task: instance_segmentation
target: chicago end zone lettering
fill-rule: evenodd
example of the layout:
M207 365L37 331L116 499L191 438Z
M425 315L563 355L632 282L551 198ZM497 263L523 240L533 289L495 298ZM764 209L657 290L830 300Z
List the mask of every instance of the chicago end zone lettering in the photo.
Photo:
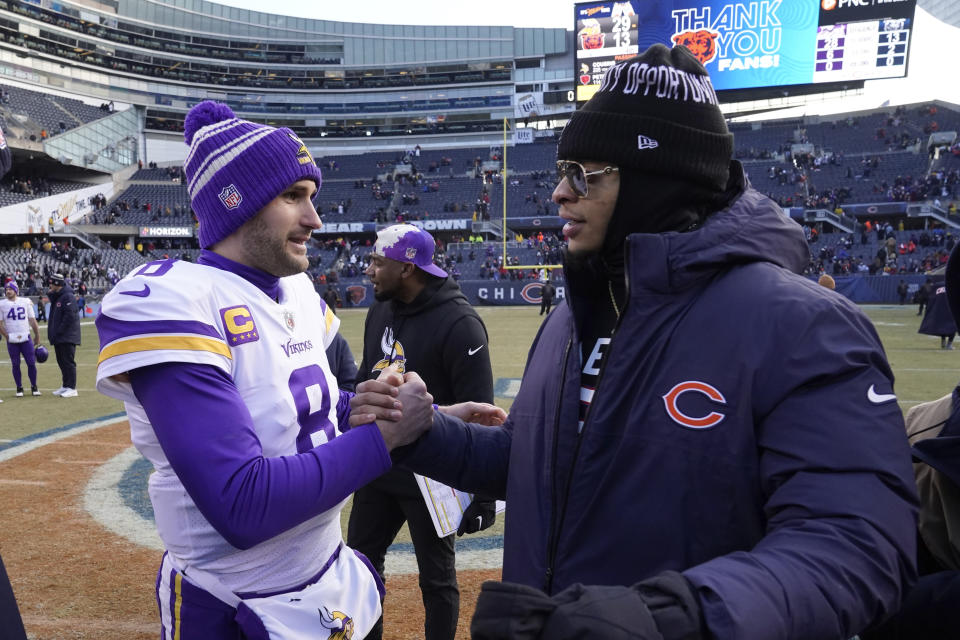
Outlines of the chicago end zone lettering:
M725 4L717 13L710 7L675 10L671 12L674 22L673 42L687 46L705 66L710 62L717 61L717 72L779 67L782 38L782 26L777 14L783 0L765 0L756 2Z

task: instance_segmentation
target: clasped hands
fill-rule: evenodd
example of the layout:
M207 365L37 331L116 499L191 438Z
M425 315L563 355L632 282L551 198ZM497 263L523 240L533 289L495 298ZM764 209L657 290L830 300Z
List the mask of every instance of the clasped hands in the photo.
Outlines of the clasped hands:
M433 419L433 399L419 375L414 372L400 374L398 365L394 363L382 370L378 378L360 383L357 387L355 396L351 400L350 427L371 423L375 423L380 431L388 450L412 443L432 427ZM439 408L440 411L465 421L491 426L502 425L507 416L503 409L486 403L465 402Z

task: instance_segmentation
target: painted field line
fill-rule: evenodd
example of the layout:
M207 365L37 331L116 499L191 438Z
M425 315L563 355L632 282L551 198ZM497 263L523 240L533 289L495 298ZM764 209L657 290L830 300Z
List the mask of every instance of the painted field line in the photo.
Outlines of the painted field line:
M39 448L75 435L108 426L126 420L126 413L118 413L100 418L83 421L39 433L6 443L0 444L0 463L7 461Z

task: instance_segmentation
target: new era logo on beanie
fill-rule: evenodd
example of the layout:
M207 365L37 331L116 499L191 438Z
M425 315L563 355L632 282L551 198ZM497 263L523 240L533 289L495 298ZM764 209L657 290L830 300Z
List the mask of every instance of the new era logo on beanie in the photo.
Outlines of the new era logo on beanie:
M675 176L716 189L723 189L729 177L729 165L733 155L733 136L729 133L710 78L702 64L683 45L670 48L658 43L639 55L616 64L608 70L597 92L580 110L574 113L562 133L558 145L558 159L613 161L619 166L654 174Z
M321 174L306 146L290 129L273 127L240 119L225 105L212 101L204 101L192 108L185 120L185 140L190 148L184 167L192 207L199 221L199 240L202 248L208 248L235 231L287 188L299 180L310 179L321 187Z

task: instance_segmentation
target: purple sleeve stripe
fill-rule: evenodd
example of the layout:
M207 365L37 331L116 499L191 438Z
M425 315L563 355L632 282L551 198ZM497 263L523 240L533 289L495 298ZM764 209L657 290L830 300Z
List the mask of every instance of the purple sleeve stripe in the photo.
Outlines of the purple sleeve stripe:
M121 340L111 343L101 349L98 362L98 366L112 357L134 353L150 351L168 351L172 350L187 351L206 351L232 359L232 353L224 341L198 336L169 336L154 336Z
M222 340L222 336L216 327L202 322L194 321L161 320L157 321L129 321L116 319L101 313L95 321L101 345L107 345L119 339L148 334L192 334L200 336L206 336Z

